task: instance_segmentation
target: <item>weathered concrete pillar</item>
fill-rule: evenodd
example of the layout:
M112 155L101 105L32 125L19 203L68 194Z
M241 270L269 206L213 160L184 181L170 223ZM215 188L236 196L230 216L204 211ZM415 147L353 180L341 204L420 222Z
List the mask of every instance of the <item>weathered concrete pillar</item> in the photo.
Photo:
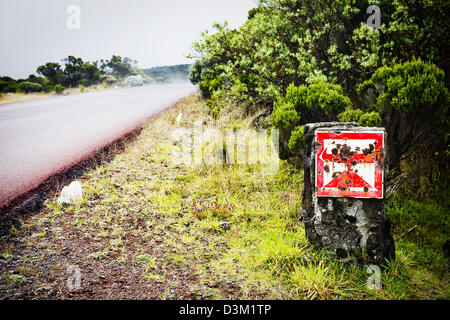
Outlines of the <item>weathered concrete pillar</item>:
M372 264L383 264L385 260L395 256L395 250L394 241L390 232L391 225L387 217L384 198L384 184L385 170L384 155L386 151L386 133L384 128L376 128L358 127L356 123L327 122L307 124L304 129L306 144L304 167L304 184L302 209L306 235L310 243L326 247L331 250L335 251L338 257L345 257L350 254L357 257L360 262Z

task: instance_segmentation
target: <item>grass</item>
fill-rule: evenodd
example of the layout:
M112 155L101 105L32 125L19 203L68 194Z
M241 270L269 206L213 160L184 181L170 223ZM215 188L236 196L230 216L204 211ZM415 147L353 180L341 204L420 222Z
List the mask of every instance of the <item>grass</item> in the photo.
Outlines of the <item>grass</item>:
M208 108L198 96L191 96L179 102L176 107L150 123L142 131L139 137L111 161L86 173L82 180L84 196L83 202L77 206L61 207L54 201L47 202L46 210L27 223L27 229L12 230L10 236L17 240L22 237L34 247L50 242L54 244L65 239L65 231L73 228L77 238L90 239L83 257L101 263L113 262L122 265L130 265L140 281L165 285L158 294L158 298L170 298L170 288L184 286L192 295L210 299L449 299L448 259L443 249L449 235L448 205L447 201L415 198L406 191L401 191L388 201L388 214L393 224L393 231L396 242L396 259L381 268L381 289L369 290L366 283L370 275L366 266L359 265L351 259L339 260L331 253L308 245L300 219L303 172L281 160L277 173L267 175L263 165L181 164L173 160L173 152L179 150L179 141L172 133L179 125L175 119L182 112L182 126L210 125L217 128L237 130L250 127L250 120L219 117L216 121L207 115ZM173 276L182 271L196 276L190 283ZM7 288L20 286L21 279L7 279ZM8 259L16 253L10 249L1 251L1 257ZM28 271L27 280L32 281Z
M7 287L13 287L19 285L24 282L26 281L26 277L22 275L17 275L13 274L15 275L10 275L6 277L6 281Z
M23 93L2 93L4 94L0 94L0 104L4 104L11 103L26 101L39 99L47 97L53 96L56 94L48 93L31 93L27 94Z

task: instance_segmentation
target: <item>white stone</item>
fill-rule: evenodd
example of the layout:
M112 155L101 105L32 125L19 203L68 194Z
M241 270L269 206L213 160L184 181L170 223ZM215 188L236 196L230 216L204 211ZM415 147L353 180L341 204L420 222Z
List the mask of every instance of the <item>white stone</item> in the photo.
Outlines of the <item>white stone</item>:
M182 112L180 112L177 117L176 119L176 123L179 124L180 124L180 123L182 120L182 116L183 116Z
M75 204L82 200L82 187L79 181L73 181L72 183L62 189L61 194L57 201L60 204L66 203L69 204Z

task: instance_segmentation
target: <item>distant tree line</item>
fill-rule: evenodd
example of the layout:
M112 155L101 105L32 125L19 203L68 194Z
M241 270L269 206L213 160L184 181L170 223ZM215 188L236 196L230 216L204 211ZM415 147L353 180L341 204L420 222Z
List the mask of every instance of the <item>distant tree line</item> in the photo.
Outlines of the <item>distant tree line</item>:
M84 87L103 83L106 85L110 85L128 76L135 75L143 75L143 71L136 66L137 61L129 58L114 55L109 59L91 62L83 60L74 56L69 56L62 60L62 64L55 62L49 62L44 65L39 66L35 72L39 75L31 74L27 79L14 79L10 77L0 77L0 93L14 93L49 92L54 91L58 93L63 92L65 88Z

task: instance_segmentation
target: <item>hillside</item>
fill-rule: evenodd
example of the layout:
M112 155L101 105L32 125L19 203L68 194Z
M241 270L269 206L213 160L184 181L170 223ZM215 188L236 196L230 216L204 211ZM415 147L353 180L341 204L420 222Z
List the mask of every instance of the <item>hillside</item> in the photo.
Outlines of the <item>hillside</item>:
M146 69L143 69L144 73L159 82L180 82L189 81L189 64L178 64L180 65L166 66L159 66Z

